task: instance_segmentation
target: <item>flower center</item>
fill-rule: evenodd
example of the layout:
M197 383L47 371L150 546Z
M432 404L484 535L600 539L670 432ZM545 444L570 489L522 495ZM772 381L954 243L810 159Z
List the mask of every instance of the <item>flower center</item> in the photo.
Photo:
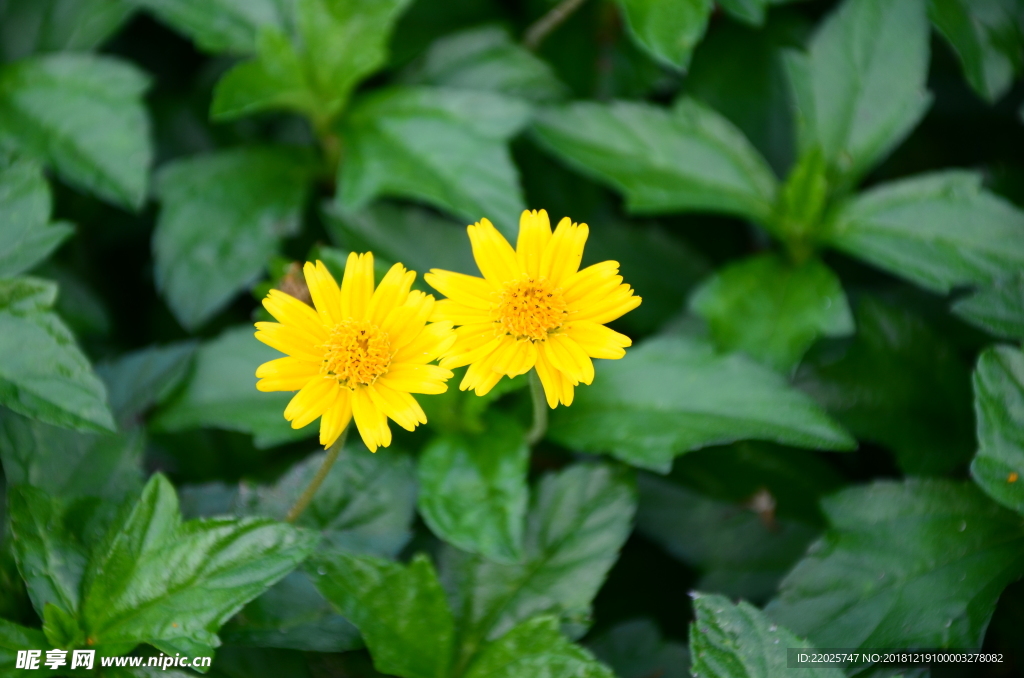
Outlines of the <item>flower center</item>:
M387 372L391 358L390 344L388 335L378 327L366 321L348 319L334 326L327 341L319 347L323 350L323 359L320 370L323 376L335 378L342 387L353 388L358 385L368 385Z
M545 340L548 334L560 327L564 322L566 305L560 289L554 287L544 278L523 280L507 283L501 294L497 307L499 321L504 332L518 339L529 339L536 342Z

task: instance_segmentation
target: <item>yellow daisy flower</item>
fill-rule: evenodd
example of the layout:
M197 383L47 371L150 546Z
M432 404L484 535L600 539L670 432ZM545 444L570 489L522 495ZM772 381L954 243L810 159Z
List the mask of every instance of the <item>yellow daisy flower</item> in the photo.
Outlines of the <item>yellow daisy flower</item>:
M632 340L604 326L642 303L618 273L619 263L610 260L578 270L589 231L587 224L576 224L564 217L553 234L546 210L523 212L515 251L487 218L467 228L474 256L483 278L435 269L425 275L426 282L448 298L437 302L432 320L456 324L458 339L439 364L446 369L470 365L460 386L461 390L473 389L479 396L488 393L503 376L515 377L535 367L550 407L572 404L575 385L592 383L595 374L591 358L620 359Z
M451 321L427 324L436 304L433 296L410 290L416 274L395 263L374 291L373 254L349 254L341 287L322 262L306 263L303 272L315 309L281 290L271 290L262 304L278 322L256 322L256 338L288 356L262 364L256 371L259 391L298 391L283 413L294 429L302 428L321 417L320 443L328 448L335 442L353 417L362 439L371 451L388 446L392 439L387 421L389 417L409 431L428 419L411 393L436 394L446 391L446 380L453 376L449 369L427 364L438 358L456 340Z

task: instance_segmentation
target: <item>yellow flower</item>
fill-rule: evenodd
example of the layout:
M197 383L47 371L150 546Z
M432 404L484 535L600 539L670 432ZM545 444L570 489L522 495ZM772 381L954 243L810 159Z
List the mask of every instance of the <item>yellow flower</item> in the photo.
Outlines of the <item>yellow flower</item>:
M450 321L457 326L458 341L444 355L440 366L450 368L470 365L459 388L485 395L505 375L513 378L536 367L550 407L571 404L576 384L591 384L595 374L591 358L620 359L632 340L604 326L642 303L618 273L618 262L607 261L578 270L589 230L586 224L576 224L564 217L553 234L546 211L523 212L515 250L486 218L467 228L475 259L483 278L434 269L425 275L425 281L448 298L437 302L432 319L439 322Z
M302 428L321 416L320 443L327 447L333 445L353 416L362 439L371 451L390 445L392 437L387 421L389 417L409 431L428 420L412 393L431 394L443 393L452 371L429 363L439 357L456 339L450 322L427 323L435 306L434 297L410 289L416 274L395 263L374 291L373 254L349 254L341 288L322 262L306 263L303 272L315 309L280 290L271 290L263 304L278 322L256 322L256 339L288 355L263 364L256 370L259 391L298 391L283 413L294 429Z

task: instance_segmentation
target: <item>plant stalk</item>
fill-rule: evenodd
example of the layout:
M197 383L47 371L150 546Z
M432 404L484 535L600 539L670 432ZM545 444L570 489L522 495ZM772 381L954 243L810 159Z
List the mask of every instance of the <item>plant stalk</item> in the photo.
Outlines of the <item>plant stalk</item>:
M290 523L294 523L309 505L330 471L346 441L348 431L352 423L345 427L335 443L330 447L322 464L313 478L302 494L288 512L285 520Z
M541 17L528 28L524 35L523 44L529 50L536 51L546 37L566 20L587 1L585 0L564 0Z
M529 374L531 396L533 407L533 423L526 436L526 441L530 448L544 438L548 427L548 409L543 387L535 367Z

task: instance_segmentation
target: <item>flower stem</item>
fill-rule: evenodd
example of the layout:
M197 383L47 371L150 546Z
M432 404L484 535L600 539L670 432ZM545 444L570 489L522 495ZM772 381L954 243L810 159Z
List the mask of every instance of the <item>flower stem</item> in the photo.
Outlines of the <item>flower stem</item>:
M328 451L326 456L316 474L302 494L288 512L285 520L290 523L294 523L301 515L308 506L330 471L346 441L349 426L346 426L338 438Z
M530 26L524 35L523 43L526 48L532 51L536 51L547 35L557 28L587 0L563 0Z
M526 437L527 444L532 447L545 437L548 425L548 409L543 387L535 367L529 374L530 386L533 408L533 424Z

